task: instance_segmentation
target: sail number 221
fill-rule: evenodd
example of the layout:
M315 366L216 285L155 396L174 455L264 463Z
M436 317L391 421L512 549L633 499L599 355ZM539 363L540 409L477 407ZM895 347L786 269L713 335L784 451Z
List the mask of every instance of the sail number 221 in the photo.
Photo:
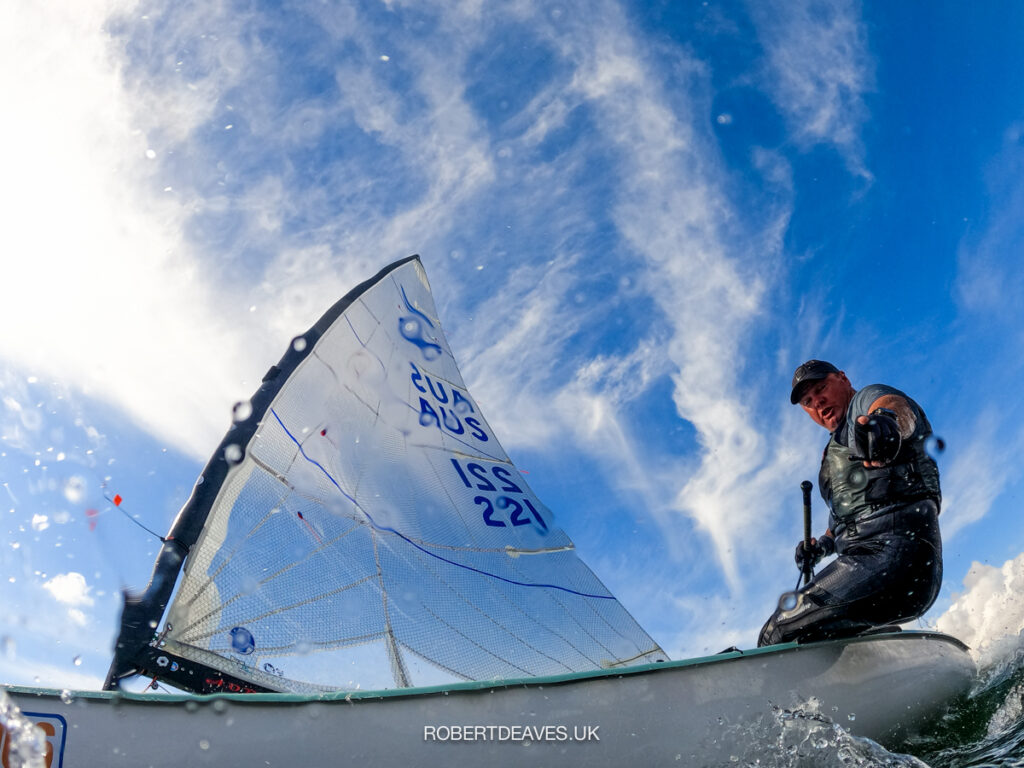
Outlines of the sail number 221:
M475 488L482 491L523 495L520 500L507 495L498 495L494 501L489 496L477 495L474 499L474 503L483 508L483 520L488 526L501 527L528 525L535 521L542 531L548 531L547 526L531 501L524 496L525 492L514 480L512 474L506 467L498 465L490 465L490 473L484 465L473 462L466 463L464 467L457 459L452 457L451 461L458 475L467 488ZM507 518L508 522L495 516L499 509L503 512L502 517Z

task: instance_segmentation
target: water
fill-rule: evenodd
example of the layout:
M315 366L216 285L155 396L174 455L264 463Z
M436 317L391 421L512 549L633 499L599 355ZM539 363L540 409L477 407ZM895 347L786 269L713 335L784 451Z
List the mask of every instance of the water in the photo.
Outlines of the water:
M931 768L988 768L993 766L1024 768L1024 643L1015 649L1012 654L982 668L968 699L957 706L927 734L902 747L917 756Z
M845 727L855 727L855 723L842 723L817 710L813 703L804 710L776 712L773 726L757 737L757 748L750 754L738 754L731 764L761 768L823 768L856 766L871 768L1024 768L1024 642L1010 654L994 661L982 662L977 680L966 698L952 705L949 712L928 731L889 751L872 741L851 735Z
M16 768L45 768L46 745L42 733L32 722L25 718L4 690L0 687L0 742L3 746L1 758L5 767Z

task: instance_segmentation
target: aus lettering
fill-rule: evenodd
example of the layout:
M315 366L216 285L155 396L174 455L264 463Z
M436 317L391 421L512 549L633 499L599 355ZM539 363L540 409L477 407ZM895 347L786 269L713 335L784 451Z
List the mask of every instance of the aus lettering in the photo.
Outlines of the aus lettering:
M475 409L471 400L457 388L435 380L419 370L415 364L410 363L412 369L411 380L413 385L423 396L419 397L420 424L427 427L434 426L453 435L469 435L481 442L489 441L489 437L475 413Z

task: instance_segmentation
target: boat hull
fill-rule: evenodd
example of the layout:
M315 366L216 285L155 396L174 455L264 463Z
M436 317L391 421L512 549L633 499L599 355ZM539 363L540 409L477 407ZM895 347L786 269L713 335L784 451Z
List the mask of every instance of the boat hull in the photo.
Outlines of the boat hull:
M14 687L7 691L22 712L45 728L55 766L179 766L183 765L294 766L340 765L354 760L373 765L410 765L455 760L467 765L514 766L529 760L531 766L725 765L759 743L780 737L789 710L816 711L858 735L892 746L942 712L951 700L969 690L976 668L964 646L953 638L926 632L907 632L804 645L787 645L622 670L537 679L308 698L289 694L223 695L200 697L147 694L76 693L62 698L59 691Z

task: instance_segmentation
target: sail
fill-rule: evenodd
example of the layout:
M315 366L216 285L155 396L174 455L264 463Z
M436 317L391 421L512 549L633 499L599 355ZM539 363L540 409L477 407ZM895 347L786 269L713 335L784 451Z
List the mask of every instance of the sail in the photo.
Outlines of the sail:
M305 693L341 689L376 689L558 674L668 658L576 554L572 543L511 461L463 381L442 331L423 267L417 256L395 263L339 301L309 332L297 338L250 403L235 408L237 418L168 535L147 596L129 601L111 680L130 672L145 672L193 690L275 690ZM184 566L171 601L169 592L183 560Z

